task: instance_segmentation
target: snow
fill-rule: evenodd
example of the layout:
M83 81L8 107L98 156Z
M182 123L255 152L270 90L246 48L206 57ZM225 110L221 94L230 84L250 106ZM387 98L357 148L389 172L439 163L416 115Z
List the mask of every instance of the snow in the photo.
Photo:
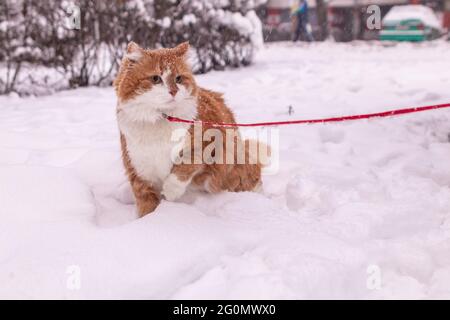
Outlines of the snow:
M183 22L185 25L194 24L196 23L197 19L195 15L191 14L186 14L188 15L183 16Z
M263 46L262 24L259 18L254 10L248 11L245 15L239 12L224 11L220 9L218 10L211 10L209 14L213 15L216 20L221 22L220 23L233 29L240 33L242 35L250 37L252 43L257 49Z
M256 14L254 10L250 10L252 11L247 12L245 16L248 20L252 26L250 34L251 36L252 42L255 46L257 50L263 47L263 42L264 44L263 38L262 29L262 23L258 16Z
M171 19L168 17L164 17L161 22L162 29L163 28L165 28L166 29L170 27L171 23Z
M89 88L63 92L39 98L0 97L0 255L0 298L126 298L235 298L356 298L363 299L386 298L450 298L450 172L448 162L450 155L450 110L446 109L391 118L323 125L279 127L279 171L264 177L264 190L259 193L188 194L178 202L163 202L153 214L137 220L130 190L122 168L115 112L115 98L112 88ZM265 45L251 67L197 76L199 84L222 92L241 122L313 118L381 111L388 109L450 102L449 42L437 41L420 44L402 43L388 48L377 42L342 44L332 42L294 45L287 43ZM80 270L80 288L74 288L68 285L74 265ZM288 106L295 111L288 116Z
M386 15L383 19L383 24L392 24L397 23L404 20L413 19L417 19L421 21L426 25L435 28L439 30L442 28L440 21L434 13L432 9L423 5L405 5L403 6L396 6L392 7L390 11Z

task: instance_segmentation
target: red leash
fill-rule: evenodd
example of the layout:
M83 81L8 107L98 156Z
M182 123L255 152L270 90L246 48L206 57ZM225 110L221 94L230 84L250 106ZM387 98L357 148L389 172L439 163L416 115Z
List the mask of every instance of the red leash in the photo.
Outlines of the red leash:
M327 118L321 119L299 120L271 122L249 123L217 123L205 121L188 120L166 115L163 116L169 121L173 122L193 124L201 124L216 127L245 127L268 126L286 125L295 124L310 124L319 123L338 122L384 117L388 117L432 110L446 108L450 107L450 103L444 104L411 108L394 110L376 113L347 116Z

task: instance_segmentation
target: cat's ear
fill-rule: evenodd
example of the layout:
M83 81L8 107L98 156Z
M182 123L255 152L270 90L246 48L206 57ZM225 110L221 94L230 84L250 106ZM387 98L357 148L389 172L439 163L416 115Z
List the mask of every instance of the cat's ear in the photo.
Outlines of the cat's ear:
M139 61L143 54L143 50L139 45L132 41L127 45L127 49L125 57L126 58L131 61L134 62L135 62Z
M185 58L189 50L190 46L188 41L187 41L180 44L174 48L172 49L176 55L180 57Z

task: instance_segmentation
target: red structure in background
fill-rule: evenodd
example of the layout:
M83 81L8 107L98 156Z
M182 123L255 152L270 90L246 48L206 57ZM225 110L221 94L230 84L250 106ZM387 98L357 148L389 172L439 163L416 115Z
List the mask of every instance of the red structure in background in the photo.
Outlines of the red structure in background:
M444 28L450 29L450 0L444 0L444 11L443 24Z
M266 20L266 24L272 27L275 27L279 25L282 21L281 22L282 9L278 8L268 7L266 10L267 17Z
M442 24L443 22L443 27L449 30L450 30L450 0L442 0L443 6L443 19ZM421 0L410 0L410 3L413 4L423 4L427 1Z

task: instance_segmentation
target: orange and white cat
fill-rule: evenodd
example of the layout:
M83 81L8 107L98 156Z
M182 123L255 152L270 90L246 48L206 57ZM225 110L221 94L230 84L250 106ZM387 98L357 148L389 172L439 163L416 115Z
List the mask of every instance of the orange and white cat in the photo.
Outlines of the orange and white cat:
M196 162L175 164L172 158L173 149L180 143L172 140L173 130L185 130L187 135L194 130L191 124L169 122L163 115L168 115L182 118L213 122L236 123L233 114L225 104L221 94L198 87L191 70L186 60L189 47L188 43L181 44L174 48L151 50L142 48L132 42L127 46L127 52L121 63L120 69L114 84L118 99L117 108L117 116L120 134L123 161L135 198L138 212L141 217L155 210L162 197L170 201L177 200L190 185L212 193L223 191L250 191L261 185L261 163L229 164ZM250 158L248 145L245 144L244 152ZM237 132L237 140L241 139L236 129L232 129ZM211 128L207 126L203 126L203 131ZM223 133L226 129L219 128Z

